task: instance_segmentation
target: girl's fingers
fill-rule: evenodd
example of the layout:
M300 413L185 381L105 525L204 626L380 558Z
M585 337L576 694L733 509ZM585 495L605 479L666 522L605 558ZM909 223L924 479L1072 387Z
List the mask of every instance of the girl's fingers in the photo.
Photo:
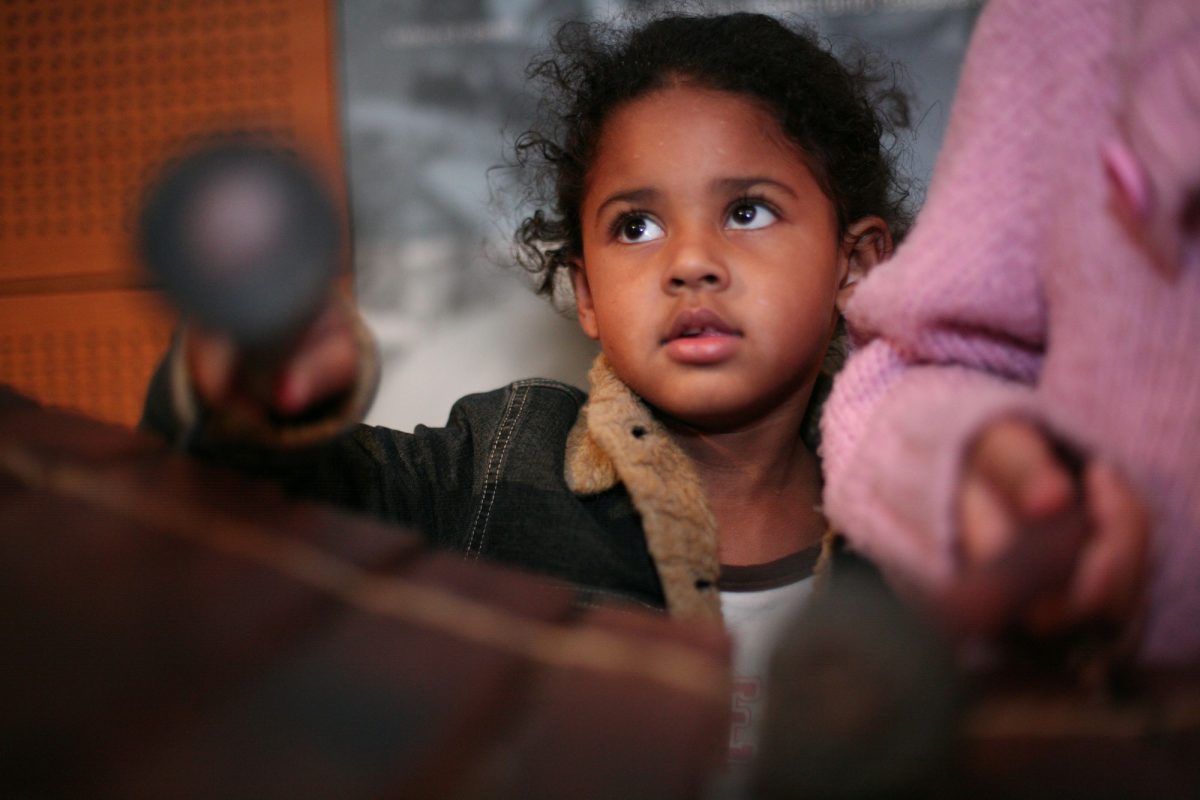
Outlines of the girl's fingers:
M327 399L349 391L353 388L358 372L358 347L353 335L332 336L312 344L285 372L279 381L275 399L276 408L285 414L296 414Z
M221 406L232 391L237 359L237 348L228 337L205 333L190 328L185 339L184 350L189 372L194 389L204 403L211 407Z
M211 408L237 405L246 413L265 416L269 411L289 416L297 415L325 400L353 389L357 379L360 353L353 312L341 295L331 294L326 306L310 325L285 359L266 363L245 360L233 341L224 336L206 332L194 327L188 331L184 346L189 371L194 388L203 402Z
M335 298L314 322L300 343L277 382L274 400L277 409L285 414L298 413L327 399L351 390L357 378L360 352L351 316L344 304Z
M1112 467L1102 463L1092 463L1085 472L1085 481L1089 509L1094 525L1093 535L1082 553L1072 588L1072 607L1079 616L1105 616L1118 619L1125 617L1133 611L1140 599L1144 584L1149 542L1149 515L1133 489Z

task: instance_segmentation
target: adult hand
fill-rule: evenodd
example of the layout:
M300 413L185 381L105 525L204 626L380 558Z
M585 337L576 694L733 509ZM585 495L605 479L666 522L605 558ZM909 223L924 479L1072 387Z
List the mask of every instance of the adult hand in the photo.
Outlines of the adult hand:
M1087 620L1127 621L1136 613L1144 587L1150 525L1148 512L1129 483L1110 466L1095 460L1086 462L1078 476L1046 433L1026 420L1004 419L990 425L979 437L967 456L959 498L960 552L965 570L985 568L1013 551L1021 537L1047 525L1070 524L1071 514L1082 515L1086 534L1066 583L1039 587L1035 598L1022 610L1023 618L1007 622L1022 624L1033 634L1049 634ZM1025 551L1036 558L1036 546Z

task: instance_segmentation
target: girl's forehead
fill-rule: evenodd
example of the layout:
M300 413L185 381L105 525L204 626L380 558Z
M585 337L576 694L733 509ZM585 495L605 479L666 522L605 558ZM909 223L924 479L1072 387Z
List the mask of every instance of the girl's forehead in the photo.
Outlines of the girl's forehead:
M774 114L754 98L723 91L687 85L677 85L652 91L625 103L610 114L601 131L589 170L586 190L610 180L623 181L643 176L647 179L699 180L710 175L744 176L756 173L811 173L809 158L786 134Z
M772 112L759 100L745 95L687 84L656 89L630 100L613 109L601 130L597 150L603 149L607 142L632 136L643 136L656 130L678 134L682 130L710 133L719 131L726 136L742 136L767 137L774 145L790 149L795 149Z

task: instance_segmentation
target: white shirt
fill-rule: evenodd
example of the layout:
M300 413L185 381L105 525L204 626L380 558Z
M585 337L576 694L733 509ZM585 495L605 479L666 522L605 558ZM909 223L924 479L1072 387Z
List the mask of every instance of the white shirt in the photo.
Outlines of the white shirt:
M722 565L719 584L722 614L733 644L733 677L732 720L729 744L729 771L721 780L717 797L737 797L757 753L758 737L767 700L767 678L772 654L780 637L805 604L813 588L813 570L820 552L820 545L815 546L769 563L747 566Z

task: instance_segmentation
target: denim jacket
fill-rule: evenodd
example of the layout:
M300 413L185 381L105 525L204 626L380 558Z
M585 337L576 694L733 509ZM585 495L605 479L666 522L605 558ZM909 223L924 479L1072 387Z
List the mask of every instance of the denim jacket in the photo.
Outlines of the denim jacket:
M359 424L314 442L283 448L261 445L204 430L190 440L189 448L199 457L280 482L293 496L326 501L422 532L432 545L457 551L467 558L500 562L574 584L588 594L613 596L685 616L718 618L716 527L690 465L642 402L613 375L602 355L592 369L592 399L578 389L552 380L522 380L491 392L466 396L454 405L444 428L418 427L410 433ZM152 380L142 425L178 442L185 426L190 393L174 350Z

